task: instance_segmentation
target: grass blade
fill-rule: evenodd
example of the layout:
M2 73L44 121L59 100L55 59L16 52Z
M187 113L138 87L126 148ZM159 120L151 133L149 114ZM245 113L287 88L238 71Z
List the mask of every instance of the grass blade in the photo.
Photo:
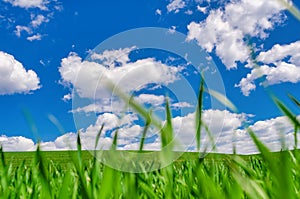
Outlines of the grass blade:
M296 127L300 127L300 123L295 115L277 98L278 97L272 96L272 98L275 103L279 108L289 119Z
M300 108L300 103L295 97L290 94L288 94L289 98Z
M220 93L216 91L209 89L211 90L207 90L207 94L208 93L215 98L220 102L230 109L234 112L238 112L238 110L235 106L227 97Z
M200 148L201 135L202 121L202 116L203 102L204 86L204 79L202 76L201 80L199 93L198 100L197 108L196 113L196 125L197 125L196 129L196 133L197 149L199 152Z
M169 99L167 97L166 99L166 123L164 127L162 128L161 132L162 148L167 147L173 140L173 134L172 119L172 115L169 103Z
M100 137L102 133L104 126L104 124L102 124L102 125L96 136L95 145L95 146L94 150L96 150L99 142Z
M141 151L139 152L143 151L144 144L146 136L146 134L148 130L149 126L151 122L152 121L146 121L145 127L144 127L140 143L139 151Z

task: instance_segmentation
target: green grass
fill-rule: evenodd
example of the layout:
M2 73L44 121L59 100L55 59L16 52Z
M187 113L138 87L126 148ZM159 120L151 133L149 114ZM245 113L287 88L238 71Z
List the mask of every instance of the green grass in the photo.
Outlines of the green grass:
M77 151L65 152L26 152L5 153L1 163L0 188L0 198L7 198L280 198L288 194L290 198L299 198L300 183L300 176L299 151L287 151L255 155L240 156L236 155L211 154L199 159L199 153L186 153L167 167L152 172L134 173L120 172L104 165L94 160L90 152L85 151L79 156ZM3 160L6 162L4 166Z

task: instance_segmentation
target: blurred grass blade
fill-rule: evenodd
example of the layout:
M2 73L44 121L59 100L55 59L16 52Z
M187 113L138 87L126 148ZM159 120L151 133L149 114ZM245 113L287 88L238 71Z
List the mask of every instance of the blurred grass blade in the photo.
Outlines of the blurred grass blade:
M294 151L295 149L295 152L298 147L298 138L297 134L298 136L298 131L299 127L295 125L294 128Z
M0 144L0 150L1 158L1 162L2 168L5 168L6 166L4 154L2 144Z
M202 75L200 86L198 100L197 108L196 113L196 135L197 149L199 152L200 148L201 137L202 119L202 115L203 103L204 85L204 79Z
M278 0L283 6L287 8L290 13L299 21L300 21L300 12L298 8L294 5L293 6L293 2L288 0Z
M161 130L161 136L162 144L162 148L167 147L173 140L173 134L172 119L172 115L169 103L169 99L167 97L166 99L166 117L166 123L162 129Z
M300 103L295 97L290 94L288 94L289 98L300 108Z
M111 150L117 150L117 146L118 132L119 129L117 128L115 132L114 139L113 137L113 142L111 146Z
M216 91L210 89L206 91L208 92L206 93L208 93L215 98L220 102L230 109L234 112L238 112L238 110L235 106L227 97L220 93Z
M149 126L151 122L152 121L149 121L147 120L144 128L143 131L140 143L139 151L141 151L139 152L143 151L144 143L146 138L146 134L148 130Z
M64 177L64 179L62 183L61 189L59 195L59 197L57 198L62 199L70 198L70 194L71 196L69 188L71 188L70 186L70 182L72 182L72 177L70 171L67 171Z
M270 150L260 141L252 130L253 129L248 128L247 130L250 135L250 136L254 142L258 149L262 154L264 156L265 154L269 154L270 152Z
M48 174L47 170L46 169L44 163L45 165L45 160L43 158L41 154L40 147L40 143L38 143L37 148L35 154L35 163L38 167L37 172L38 172L37 174L42 183L42 189L43 193L42 196L45 197L50 197L50 199L52 195L51 191L51 187L49 183Z
M215 139L213 133L212 133L207 125L207 123L206 125L203 121L203 125L205 129L205 131L206 131L209 138L209 141L212 147L213 152L215 149L216 151L216 146Z
M66 132L65 131L63 127L59 121L54 115L50 114L49 113L48 118L57 128L62 135Z
M135 99L122 91L112 83L107 82L107 84L106 86L112 91L117 94L117 96L121 98L125 103L126 101L131 108L132 108L141 116L147 121L147 120L152 122L150 123L153 124L157 129L161 129L161 125L160 121L157 121L153 115L152 116L148 110L147 112L147 109L134 100Z
M29 110L25 108L23 110L23 114L30 128L30 129L32 132L34 136L37 140L40 140L38 133L38 131L37 126L36 126L33 118Z
M95 145L94 150L96 150L99 143L99 140L102 133L103 132L104 124L102 124L102 125L96 136Z
M272 98L275 103L279 108L289 119L296 127L300 127L300 123L295 115L277 98L278 97L272 96Z

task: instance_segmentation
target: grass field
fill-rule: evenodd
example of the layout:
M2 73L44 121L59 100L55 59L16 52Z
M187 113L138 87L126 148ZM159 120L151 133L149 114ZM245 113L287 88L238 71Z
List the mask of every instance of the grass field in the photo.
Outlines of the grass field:
M80 151L67 152L30 152L2 153L0 182L0 198L7 198L300 198L300 180L300 164L299 151L286 151L275 153L265 151L260 155L239 156L235 155L209 154L203 158L199 158L199 153L186 153L177 160L168 166L151 172L133 173L123 172L110 168L95 160L89 151Z

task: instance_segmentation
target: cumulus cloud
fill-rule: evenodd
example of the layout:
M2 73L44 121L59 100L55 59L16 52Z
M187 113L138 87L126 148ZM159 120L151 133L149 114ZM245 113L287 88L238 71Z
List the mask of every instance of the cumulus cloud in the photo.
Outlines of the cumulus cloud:
M35 28L39 27L42 23L46 23L49 22L49 19L44 16L40 14L36 16L33 15L31 16L32 20L30 24L31 24L32 27Z
M34 142L30 139L21 136L15 137L8 137L3 135L1 136L0 137L0 144L3 148L4 151L26 151L35 150L35 146Z
M80 135L83 149L90 150L94 150L95 144L96 136L102 124L105 124L102 135L100 137L97 149L109 149L113 142L114 131L118 128L118 149L123 150L137 150L139 147L141 134L143 130L143 127L133 122L137 120L136 114L130 114L120 117L112 113L107 113L99 115L97 121L86 129L82 129ZM216 152L221 153L233 153L233 146L236 146L237 153L242 154L248 154L259 153L249 134L243 127L242 123L246 121L249 116L245 114L240 114L232 113L226 110L205 110L203 113L203 120L210 130L215 139L216 147ZM259 139L272 151L278 151L282 149L282 138L284 139L286 148L292 149L294 145L294 128L286 116L281 116L274 118L256 122L248 127L253 130ZM177 141L175 148L178 150L187 150L191 151L196 150L195 133L195 112L184 116L179 116L172 119L175 137ZM40 145L42 150L76 150L77 146L77 134L70 132L58 137L52 142L42 142ZM30 139L22 137L12 137L0 136L0 143L3 147L5 151L31 151L36 149L36 144ZM145 142L145 150L161 150L161 140L158 131L150 128L146 139L158 135L151 141ZM209 138L205 129L203 128L201 140L201 148L203 151L206 144L210 144ZM207 148L210 152L211 147Z
M27 37L27 39L28 41L41 40L42 36L42 35L38 33L34 35L33 34L38 27L43 23L45 23L49 22L49 18L44 16L40 14L38 15L33 15L32 13L31 17L31 21L32 20L28 26L24 26L18 25L16 26L16 30L14 31L16 35L16 36L21 37L23 31L24 32L28 34L26 35L31 35Z
M70 101L72 98L72 94L69 93L69 94L64 95L62 99L64 102Z
M186 7L186 5L184 1L182 0L174 0L170 2L167 6L168 13L169 12L173 12L178 13L180 10L181 9L185 7Z
M187 102L178 102L176 103L171 104L171 108L172 107L176 109L185 108L190 108L194 106Z
M36 73L32 70L30 70L26 71L26 70L22 64L13 57L13 56L6 53L0 51L0 95L4 95L18 93L28 93L32 91L36 90L40 88L40 82L38 77Z
M188 31L189 29L187 40L196 40L200 46L204 48L209 52L215 51L225 65L227 69L237 68L237 62L241 62L243 63L247 61L249 57L249 51L245 40L247 36L256 37L262 39L266 38L268 35L268 31L273 29L276 24L283 21L282 12L285 8L279 1L259 0L242 0L240 1L232 1L226 5L224 9L220 9L212 10L204 21L198 23L196 22L191 22L188 26Z
M278 151L282 149L282 138L285 142L287 148L292 149L294 145L294 126L290 122L287 117L283 116L271 119L257 122L250 126L250 127L255 133L260 140L272 151ZM235 141L236 148L238 153L249 154L253 153L257 153L258 151L249 134L244 129L236 130ZM232 150L230 150L229 146L232 145L232 139L226 135L222 135L218 141L222 144L219 148L220 152L232 153Z
M136 97L135 98L136 101L141 104L150 104L155 107L161 106L165 101L165 97L162 95L146 94L141 94Z
M33 41L37 40L38 41L42 39L42 35L38 33L38 34L27 37L28 42L29 41Z
M17 25L16 27L15 34L19 37L21 37L21 33L24 32L28 33L26 34L31 34L32 32L31 28L30 27Z
M7 2L13 5L14 6L15 6L27 9L30 8L38 8L42 10L47 10L47 9L46 5L50 2L47 0L4 0L4 2Z
M208 7L202 7L198 5L197 8L197 10L205 14L207 13L207 11Z
M168 66L151 58L144 59L133 62L128 62L127 56L117 57L116 59L121 65L117 67L114 65L107 66L97 62L82 61L82 60L76 53L72 53L66 58L62 59L61 66L59 69L62 79L64 83L73 85L80 96L92 99L97 99L110 98L112 94L106 90L107 81L112 82L124 91L127 92L131 92L148 84L153 83L164 85L174 82L177 78L177 74L181 69L173 66ZM114 51L113 53L105 52L101 55L97 55L97 58L102 59L106 62L110 63L110 60L115 60L110 56L119 54Z
M91 57L93 61L101 61L102 64L110 68L116 67L118 65L123 65L127 63L130 59L129 58L129 53L137 47L134 46L130 48L123 48L116 50L106 50L101 54L96 53L92 53Z
M162 15L162 11L160 9L156 9L155 14L158 15Z
M245 96L249 96L250 92L256 89L255 80L261 77L265 77L265 84L269 85L280 84L278 83L288 82L295 83L300 82L300 40L295 42L287 45L280 45L276 44L269 50L265 52L261 52L258 56L256 60L263 64L261 67L252 69L251 73L247 74L247 76L241 80L239 84L236 85L236 87L240 87L242 92Z
M247 115L243 114L238 114L232 113L226 110L223 111L219 110L215 110L209 109L211 110L203 110L203 121L207 126L213 136L217 139L220 135L224 134L228 135L232 137L235 130L242 127L242 122L246 121ZM189 147L196 147L195 136L195 131L196 127L195 120L195 113L191 113L183 117L181 116L176 117L172 120L174 127L174 131L177 135L178 139L184 146ZM202 138L201 143L204 144L209 140L208 135L204 127L202 133Z
M292 64L299 65L300 65L300 41L296 41L296 42L285 45L281 45L277 44L272 47L269 51L263 52L262 52L258 55L257 60L266 64L271 64L283 61L286 58L288 58L287 62Z
M168 29L168 33L173 34L176 32L176 26L172 26Z

